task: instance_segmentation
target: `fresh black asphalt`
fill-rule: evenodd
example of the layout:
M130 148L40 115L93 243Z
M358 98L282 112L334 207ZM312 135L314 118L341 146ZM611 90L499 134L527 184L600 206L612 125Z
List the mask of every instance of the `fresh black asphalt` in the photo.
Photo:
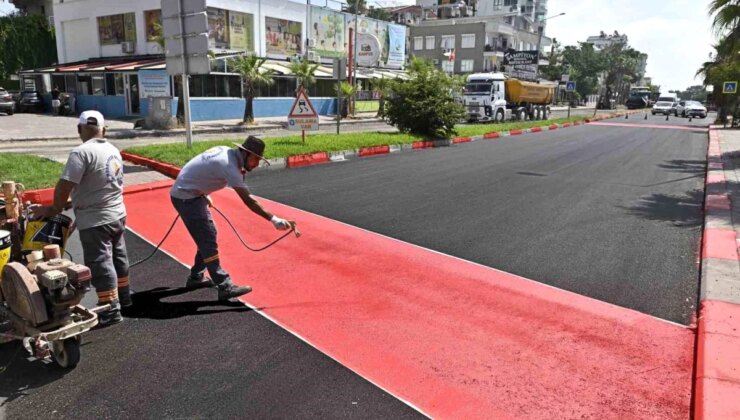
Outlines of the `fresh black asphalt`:
M699 271L697 256L703 224L702 210L708 136L703 131L586 125L553 131L472 142L451 147L410 151L290 170L256 173L247 179L255 194L395 238L678 323L688 325L696 311ZM641 114L607 120L614 123L707 126L709 120L655 117L643 121Z
M18 341L0 345L0 368L9 365L0 374L0 418L63 418L86 419L115 418L141 419L180 418L415 418L422 417L415 411L240 303L217 304L215 289L205 289L188 292L180 287L188 273L187 269L164 254L158 253L153 260L132 270L131 282L139 291L134 297L134 306L122 324L86 333L83 338L82 359L76 369L64 372L53 365L27 361ZM153 247L129 233L126 238L132 262L149 254Z

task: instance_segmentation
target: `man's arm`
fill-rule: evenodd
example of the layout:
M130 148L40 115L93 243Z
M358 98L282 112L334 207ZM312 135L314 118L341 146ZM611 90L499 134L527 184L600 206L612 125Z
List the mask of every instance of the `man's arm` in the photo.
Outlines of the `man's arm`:
M52 217L64 210L66 206L72 191L77 184L64 179L60 179L55 186L54 195L54 201L52 205L39 207L32 209L32 214L34 218Z
M250 192L248 188L244 187L235 187L234 189L247 207L256 214L260 216L269 221L271 221L274 215L268 212L252 197Z

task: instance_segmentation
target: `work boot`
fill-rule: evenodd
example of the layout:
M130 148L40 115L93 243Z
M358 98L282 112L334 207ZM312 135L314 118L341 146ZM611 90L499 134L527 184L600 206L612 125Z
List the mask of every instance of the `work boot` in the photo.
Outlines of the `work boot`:
M102 328L122 322L123 318L121 314L121 306L119 300L115 300L108 303L110 305L110 309L98 313L98 323L97 328ZM106 304L98 302L99 306Z
M125 289L119 289L119 298L120 306L123 308L128 308L132 306L133 304L131 296L130 290L127 286Z
M249 286L237 286L230 282L232 281L227 281L217 286L218 290L218 301L227 301L234 298L244 295L252 291L252 288Z
M196 289L209 287L213 287L215 286L211 279L204 277L195 277L189 276L185 284L185 288L190 289Z

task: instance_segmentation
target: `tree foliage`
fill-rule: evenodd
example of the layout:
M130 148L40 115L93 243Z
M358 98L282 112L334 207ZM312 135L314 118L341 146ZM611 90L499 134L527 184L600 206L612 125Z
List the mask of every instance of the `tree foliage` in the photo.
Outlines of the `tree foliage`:
M244 97L246 101L243 122L249 124L254 123L254 113L253 102L257 87L262 86L266 86L274 83L274 70L266 68L262 66L266 62L266 58L260 58L251 54L238 56L229 61L229 68L240 74L242 77L243 84L242 88Z
M306 89L316 83L315 73L319 66L319 64L313 64L305 59L301 59L300 61L291 63L289 66L290 69L297 79L300 86Z
M432 138L448 138L456 133L454 125L465 117L465 112L463 106L454 100L453 95L458 94L462 87L458 80L437 69L431 64L421 59L414 59L408 69L408 80L395 80L390 83L390 94L386 104L385 114L390 124L394 125L399 131Z
M0 79L7 79L12 74L17 74L20 70L48 66L57 62L56 44L54 30L49 25L45 16L33 15L12 14L7 16L0 17Z
M383 21L392 21L391 13L384 9L380 8L370 7L367 13L367 17Z
M719 118L722 122L728 114L733 114L736 120L739 116L738 107L739 102L737 94L733 95L722 94L722 88L723 82L740 80L740 54L737 53L740 46L740 0L711 0L708 13L713 17L713 28L720 37L719 42L714 46L714 51L706 62L698 69L697 74L704 77L703 86L713 86L712 100L719 109Z
M344 9L345 12L353 14L359 14L361 15L366 13L368 9L367 8L367 4L366 0L347 0L347 5Z

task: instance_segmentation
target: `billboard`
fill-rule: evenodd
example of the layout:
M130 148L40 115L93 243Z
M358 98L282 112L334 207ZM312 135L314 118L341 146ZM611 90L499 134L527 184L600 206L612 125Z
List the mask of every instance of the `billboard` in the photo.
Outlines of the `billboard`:
M518 51L510 50L504 53L504 65L511 65L515 66L524 65L533 65L537 63L538 54L536 50L530 51Z
M364 17L360 17L356 23L358 35L363 34L371 35L379 42L379 56L376 64L371 66L402 68L405 62L406 54L406 27ZM355 19L353 15L346 14L345 24L346 28L345 32L349 38L349 28L355 29ZM361 54L363 46L358 37L358 44L360 44L360 49L358 49L358 62ZM367 50L367 42L365 46Z
M386 62L386 66L394 68L402 68L405 62L406 49L406 27L401 25L388 24L388 34L389 40L388 53Z
M270 17L265 17L266 39L266 50L267 54L283 55L287 57L302 53L302 23L283 19L279 19Z
M211 8L207 8L208 24L208 30L209 48L220 49L229 49L229 28L228 11L221 9Z
M311 12L311 26L309 36L315 44L312 50L322 57L328 57L337 58L346 56L347 44L345 34L345 19L343 14L338 12L318 7L312 7Z
M254 50L254 18L252 14L228 11L229 19L230 49L235 50L253 52Z
M135 13L128 13L126 14L121 14L97 17L98 27L99 41L101 45L115 45L127 41L136 42Z

